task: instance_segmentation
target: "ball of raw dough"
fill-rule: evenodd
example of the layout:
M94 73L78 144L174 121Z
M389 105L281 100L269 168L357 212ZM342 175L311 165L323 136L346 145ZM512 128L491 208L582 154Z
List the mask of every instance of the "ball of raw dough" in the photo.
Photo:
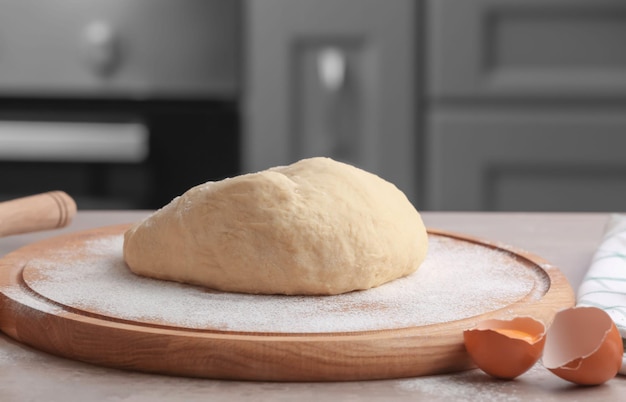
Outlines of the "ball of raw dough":
M414 272L424 260L428 245L426 230L419 214L403 193L392 184L371 173L328 158L311 158L289 165L196 186L127 231L124 240L124 258L131 270L139 275L205 286L216 290L260 294L308 294L329 295L374 287Z

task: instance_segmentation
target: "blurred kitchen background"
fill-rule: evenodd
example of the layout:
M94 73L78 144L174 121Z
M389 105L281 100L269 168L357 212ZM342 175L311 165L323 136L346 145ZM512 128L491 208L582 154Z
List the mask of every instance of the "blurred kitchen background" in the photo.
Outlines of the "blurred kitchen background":
M420 210L582 211L626 211L626 2L622 0L27 0L0 0L0 200L56 189L64 190L75 198L80 209L139 209L160 207L195 184L296 161L307 156L326 155L375 172L403 190Z

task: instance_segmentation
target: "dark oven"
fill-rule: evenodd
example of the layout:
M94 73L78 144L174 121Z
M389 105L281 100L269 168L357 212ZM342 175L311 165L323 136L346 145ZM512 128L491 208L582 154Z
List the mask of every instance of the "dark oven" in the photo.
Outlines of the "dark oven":
M0 0L0 180L0 200L55 189L64 190L75 198L80 209L157 208L193 185L239 173L241 12L240 2L231 0L92 0L69 2L65 0Z

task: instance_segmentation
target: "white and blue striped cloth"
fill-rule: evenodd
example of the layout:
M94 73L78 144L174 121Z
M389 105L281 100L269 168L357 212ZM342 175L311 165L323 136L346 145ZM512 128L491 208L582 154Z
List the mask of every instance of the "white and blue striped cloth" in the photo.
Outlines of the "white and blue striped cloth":
M620 331L622 339L626 339L626 215L620 214L612 214L607 224L603 239L592 260L591 265L579 288L577 298L577 304L581 306L594 306L605 310L611 317ZM623 357L620 374L626 374L626 357Z

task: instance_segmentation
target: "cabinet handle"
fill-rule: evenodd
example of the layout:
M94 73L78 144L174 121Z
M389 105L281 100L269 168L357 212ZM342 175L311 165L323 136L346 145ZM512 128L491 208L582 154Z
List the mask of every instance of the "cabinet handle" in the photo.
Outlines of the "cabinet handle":
M343 87L346 80L347 66L347 59L345 53L336 47L325 47L318 53L317 58L318 73L322 87L329 91L334 92L339 90Z
M112 73L119 63L119 39L114 29L108 22L97 20L88 24L84 29L83 35L85 46L84 50L86 55L88 65L93 72L100 76L106 76Z
M328 155L341 160L355 159L354 154L358 141L356 134L356 128L358 124L358 112L359 104L354 87L355 83L353 74L349 70L349 49L331 45L319 49L316 55L317 68L320 89L318 93L320 106L319 123L324 130L323 135ZM359 65L355 65L355 74Z
M19 161L48 161L102 163L113 163L117 162L136 163L142 162L147 158L149 151L149 133L147 127L141 122L67 122L23 121L0 121L0 161L10 160Z

